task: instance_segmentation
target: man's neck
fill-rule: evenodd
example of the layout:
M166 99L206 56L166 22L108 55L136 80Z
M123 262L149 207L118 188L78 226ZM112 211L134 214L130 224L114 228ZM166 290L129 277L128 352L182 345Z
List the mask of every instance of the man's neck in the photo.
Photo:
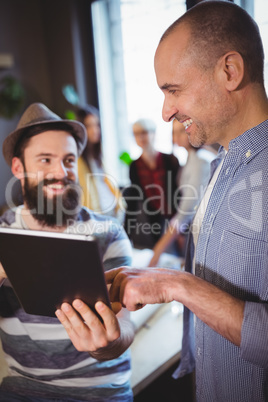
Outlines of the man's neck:
M228 127L227 132L230 134L225 136L220 143L228 151L230 141L244 133L246 131L260 124L268 119L268 101L266 96L265 91L260 90L257 84L255 89L252 83L253 88L247 89L244 91L239 103L242 106L238 108L239 109L231 127Z

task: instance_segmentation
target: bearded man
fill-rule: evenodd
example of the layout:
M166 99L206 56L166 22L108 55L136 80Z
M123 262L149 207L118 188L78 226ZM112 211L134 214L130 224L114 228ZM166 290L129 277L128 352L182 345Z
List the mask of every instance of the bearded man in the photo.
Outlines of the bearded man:
M0 388L0 401L49 401L53 400L76 401L132 401L133 397L129 382L130 376L130 358L128 349L135 335L126 310L117 314L100 301L96 303L95 308L102 320L85 304L80 300L74 300L72 304L64 303L56 312L55 318L25 314L0 263L0 335L5 356L9 369L8 375L4 378ZM20 180L23 196L23 205L7 210L0 219L0 225L13 228L60 232L97 234L97 239L105 270L124 264L129 266L131 251L130 244L125 233L115 219L98 215L80 205L80 189L77 172L77 160L86 145L86 134L85 127L77 121L63 120L42 104L34 103L27 108L20 120L16 130L7 136L3 145L3 154L15 177ZM18 269L24 269L22 260Z

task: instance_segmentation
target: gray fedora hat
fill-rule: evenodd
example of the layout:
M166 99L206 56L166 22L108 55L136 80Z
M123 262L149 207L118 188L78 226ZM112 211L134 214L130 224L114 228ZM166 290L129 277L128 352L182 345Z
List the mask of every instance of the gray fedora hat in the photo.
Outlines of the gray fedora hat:
M77 141L78 149L78 155L81 155L86 145L87 141L87 135L86 130L83 124L79 122L74 120L62 119L41 103L33 103L26 109L18 123L16 130L10 133L6 138L3 143L3 155L5 159L9 166L11 166L16 144L23 135L27 128L36 126L44 124L49 127L49 124L66 123L74 130L75 136Z

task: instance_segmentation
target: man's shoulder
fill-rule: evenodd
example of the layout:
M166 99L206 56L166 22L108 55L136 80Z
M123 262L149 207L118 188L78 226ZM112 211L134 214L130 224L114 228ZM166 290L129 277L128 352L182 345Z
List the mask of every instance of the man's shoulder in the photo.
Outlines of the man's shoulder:
M16 219L16 214L15 209L7 209L0 217L0 226L11 226L15 223Z
M116 266L126 265L130 265L132 252L130 242L123 227L116 218L96 213L87 208L83 207L76 222L68 228L68 233L74 233L93 236L98 243L100 253L104 261L104 266L105 270L113 268Z
M98 213L93 211L86 207L82 206L82 207L78 216L77 221L78 223L81 222L95 221L99 222L103 222L104 224L108 222L112 222L117 225L120 225L119 221L115 218L115 217Z
M80 212L76 221L71 223L68 228L69 232L75 231L76 233L83 234L101 234L106 237L109 234L116 234L122 231L122 226L116 218L114 217L97 213L85 207L82 207Z

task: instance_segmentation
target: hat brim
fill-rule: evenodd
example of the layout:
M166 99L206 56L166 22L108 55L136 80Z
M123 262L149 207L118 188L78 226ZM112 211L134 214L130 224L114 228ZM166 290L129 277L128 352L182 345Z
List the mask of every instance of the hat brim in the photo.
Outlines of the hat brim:
M54 126L58 124L59 126L63 123L67 123L74 131L77 140L78 154L79 157L82 153L87 143L87 135L86 130L83 124L77 121L73 120L61 119L63 120L45 120L31 123L20 128L10 133L6 138L3 143L3 155L8 165L11 166L14 155L15 147L21 136L25 130L25 129L39 125L45 124L47 126L52 125Z

